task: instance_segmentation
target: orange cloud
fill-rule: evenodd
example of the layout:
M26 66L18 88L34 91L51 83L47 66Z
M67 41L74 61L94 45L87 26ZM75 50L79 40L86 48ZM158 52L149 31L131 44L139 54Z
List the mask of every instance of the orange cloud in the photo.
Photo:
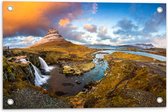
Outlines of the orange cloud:
M89 24L85 24L83 28L89 32L94 33L98 32L97 31L97 26L95 25Z
M70 23L70 20L67 18L63 18L65 19L60 19L59 24L59 25L63 27Z
M41 30L46 30L50 27L56 23L52 23L53 21L54 20L61 17L62 18L69 13L73 13L72 10L66 10L69 9L71 7L75 7L80 9L80 4L71 3L51 2L3 2L3 32L4 37L7 36L12 36L17 34L18 32L22 34L38 35ZM60 21L60 24L64 26L70 22L68 19L62 19L64 20ZM13 7L13 11L8 11L7 8L8 6L12 6ZM79 11L74 15L77 16Z

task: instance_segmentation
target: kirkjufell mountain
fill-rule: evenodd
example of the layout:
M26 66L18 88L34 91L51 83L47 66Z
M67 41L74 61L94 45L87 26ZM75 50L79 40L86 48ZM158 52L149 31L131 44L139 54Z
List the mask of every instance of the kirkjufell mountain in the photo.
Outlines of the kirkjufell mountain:
M45 45L50 46L56 44L54 45L63 44L72 43L68 41L67 41L63 38L64 37L60 35L58 31L58 30L51 28L53 29L49 29L47 34L40 40L33 45L29 47L33 47L44 46L42 45L47 46Z

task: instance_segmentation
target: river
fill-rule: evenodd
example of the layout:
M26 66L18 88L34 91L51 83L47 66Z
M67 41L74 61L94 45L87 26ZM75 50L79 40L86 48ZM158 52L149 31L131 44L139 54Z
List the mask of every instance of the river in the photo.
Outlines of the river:
M95 64L96 65L94 69L93 69L88 72L87 72L80 76L66 76L63 74L57 72L60 72L56 69L51 73L51 77L49 81L49 87L53 89L57 95L65 95L67 96L74 95L81 91L85 91L85 85L89 84L89 83L101 80L105 75L105 71L107 70L108 66L108 65L107 61L103 59L104 57L104 55L110 54L114 52L116 52L119 50L112 49L110 50L102 50L97 52L93 54L96 57L93 60L93 61ZM120 51L118 52L123 52L140 55L149 57L154 58L161 61L166 61L166 57L158 55L143 52L125 51Z

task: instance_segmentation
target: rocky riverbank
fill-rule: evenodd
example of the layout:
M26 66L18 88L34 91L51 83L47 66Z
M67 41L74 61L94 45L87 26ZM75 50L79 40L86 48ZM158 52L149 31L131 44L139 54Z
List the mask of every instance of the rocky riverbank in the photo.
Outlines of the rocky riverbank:
M94 56L92 54L98 50L89 48L81 45L77 45L67 41L60 36L57 32L52 30L52 32L48 33L41 41L34 45L28 48L12 49L4 50L3 55L3 98L4 108L64 108L68 107L79 108L87 108L94 107L92 108L113 107L146 107L165 106L166 98L166 62L157 60L152 58L131 54L120 52L115 52L111 54L106 53L105 54L101 53L97 58L95 53L95 65L93 61ZM55 65L55 69L53 71L49 71L49 74L42 74L44 70L42 69L41 65L44 65L48 65ZM14 99L15 102L13 106L9 106L6 102L10 98ZM159 104L156 101L157 97L163 97L163 102ZM85 80L82 74L86 72L92 69L94 70L87 74L86 75ZM50 80L43 80L47 75L51 75ZM35 81L40 81L39 82L41 87L35 86ZM43 88L49 86L48 91ZM44 62L41 64L39 58ZM105 59L107 61L104 61L104 55L106 54ZM164 51L160 53L166 53ZM36 80L35 80L36 76L38 76ZM91 84L88 84L90 80ZM45 83L47 85L42 85ZM69 91L73 91L69 93Z
M98 84L94 85L90 91L86 93L82 92L75 96L71 97L68 98L76 108L80 107L91 108L115 107L148 107L165 106L166 104L166 63L155 60L152 59L147 57L130 54L118 52L112 54L105 57L109 64L109 69L106 74L107 74ZM158 96L163 98L163 102L159 104L156 100Z
M94 64L92 62L93 58L91 54L97 50L93 49L92 49L85 46L79 45L74 44L62 38L62 36L60 40L60 36L57 31L56 33L55 31L47 34L43 39L43 41L38 43L33 46L26 48L4 49L3 52L3 93L4 99L5 97L4 102L6 102L7 98L13 97L11 98L19 97L19 95L23 95L26 94L30 99L32 98L38 98L38 94L42 97L44 93L39 93L38 92L42 91L35 87L35 71L32 67L30 63L31 63L40 70L42 70L39 72L43 73L39 59L39 57L41 57L45 60L48 65L54 65L58 66L62 70L65 65L72 67L74 72L80 75L87 71L88 71L93 68L94 68ZM11 108L29 108L29 106L25 103L28 102L27 104L30 104L30 108L34 108L36 107L35 103L33 107L33 102L32 104L28 101L24 102L24 97L20 98L15 106ZM52 104L47 106L43 105L46 104L47 99L50 100L56 96L55 94L54 97L47 96L45 100L45 103L40 105L41 106L37 106L37 108L42 108L53 107L57 108L57 105L55 106ZM61 104L62 103L55 101L56 104L61 105ZM30 62L22 62L21 59L25 60ZM34 99L36 103L40 101L35 99ZM4 108L10 108L10 107L11 106L7 106ZM22 102L24 103L24 106L21 106ZM37 80L43 79L41 78L37 78ZM33 97L32 94L37 94ZM30 89L31 93L29 93L29 89ZM25 100L29 100L29 99L25 99ZM15 94L15 96L12 95ZM75 82L78 83L80 82Z
M63 74L68 75L77 75L78 76L83 74L84 73L89 71L95 67L95 64L92 62L88 62L90 63L86 63L74 64L70 66L71 65L67 65L63 66Z

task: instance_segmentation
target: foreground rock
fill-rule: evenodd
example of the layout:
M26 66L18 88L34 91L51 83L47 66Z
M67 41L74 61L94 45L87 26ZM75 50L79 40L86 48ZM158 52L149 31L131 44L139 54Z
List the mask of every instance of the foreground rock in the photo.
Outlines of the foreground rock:
M63 66L63 74L68 75L81 75L86 72L89 71L95 67L95 64L92 62L88 62L90 63L79 64L70 66L68 65Z
M70 108L70 105L64 101L60 99L51 97L47 94L43 94L40 92L34 89L28 88L24 88L26 89L19 90L12 93L12 97L11 95L10 97L4 96L3 101L3 105L4 103L3 108L6 109L18 109L19 107L19 109L36 108ZM7 99L9 99L9 98L14 100L14 104L12 105L8 105L7 103Z
M23 63L25 64L21 63L11 62L6 59L8 58L3 57L3 91L4 95L10 95L12 91L26 87L29 85L34 85L34 81L35 77L31 67L29 64L30 63Z

